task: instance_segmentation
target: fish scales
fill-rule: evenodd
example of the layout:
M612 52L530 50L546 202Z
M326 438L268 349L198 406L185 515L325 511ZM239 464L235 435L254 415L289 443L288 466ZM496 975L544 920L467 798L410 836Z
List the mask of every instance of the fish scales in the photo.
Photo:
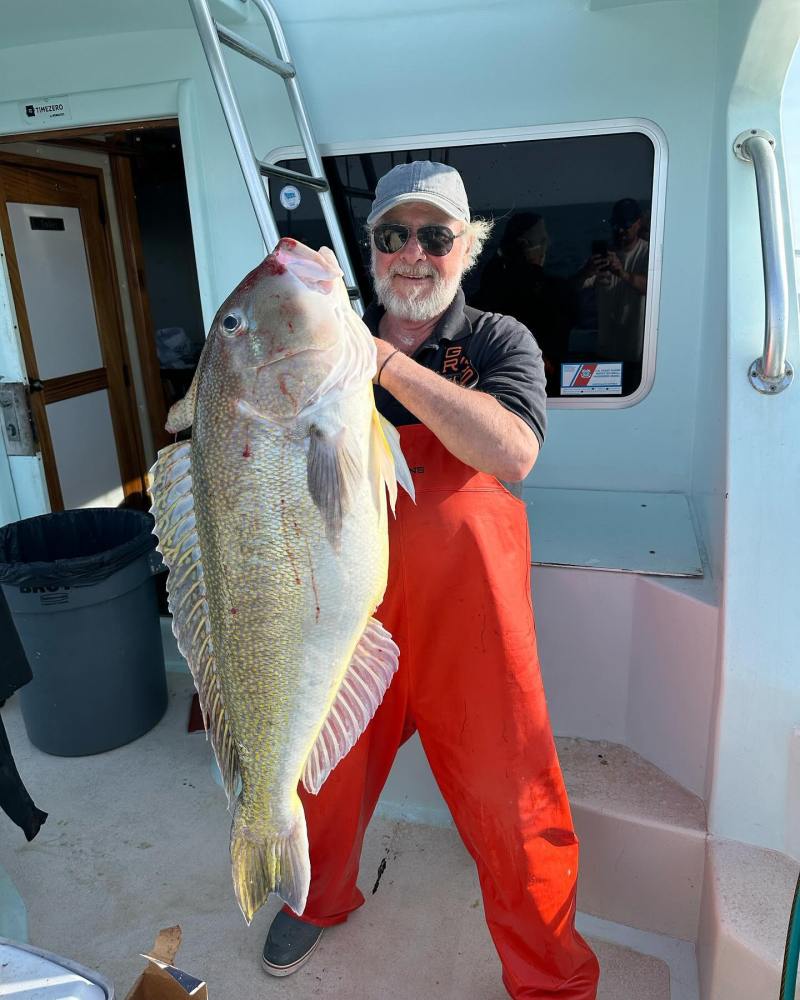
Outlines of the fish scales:
M198 408L195 495L200 544L206 570L212 631L219 654L219 671L229 717L240 737L244 802L248 801L270 778L284 797L295 786L324 714L370 613L380 599L386 571L386 554L378 544L383 529L365 478L356 503L364 512L344 522L341 550L333 572L325 567L331 555L323 520L307 491L306 453L300 435L267 426L251 429L235 417L225 420L214 405ZM297 745L294 755L270 740L270 729L287 724L292 719L291 735ZM349 406L352 421L370 416L363 397ZM288 809L274 792L263 797L264 807ZM313 653L322 661L317 671L308 668ZM330 651L336 651L336 669L329 669ZM242 457L248 433L250 457Z
M394 496L396 475L412 489L393 428L382 425L375 411L371 385L376 352L368 331L351 311L334 256L283 240L275 252L242 282L217 313L189 394L169 412L168 429L192 426L192 442L164 449L154 470L153 509L160 546L168 566L173 628L194 675L229 798L235 800L231 853L236 896L247 921L274 890L299 913L304 909L310 878L305 820L297 790L300 779L314 793L367 725L397 667L397 648L372 615L385 590L388 562L386 489Z

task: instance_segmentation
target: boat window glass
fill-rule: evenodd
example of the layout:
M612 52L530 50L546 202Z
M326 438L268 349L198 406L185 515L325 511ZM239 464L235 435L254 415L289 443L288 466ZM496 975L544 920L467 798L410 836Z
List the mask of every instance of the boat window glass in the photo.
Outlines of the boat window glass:
M652 140L642 132L631 131L491 143L328 156L323 161L365 305L374 296L369 271L370 248L365 225L378 178L395 165L417 159L441 161L456 167L464 177L473 216L495 220L492 233L476 266L464 278L463 286L469 305L514 316L532 330L545 356L549 397L627 397L640 387L647 330L656 326L647 314L651 259L649 234L653 197L655 148ZM330 242L316 195L308 189L271 178L270 197L280 233L316 247ZM280 165L307 171L303 158L279 160Z

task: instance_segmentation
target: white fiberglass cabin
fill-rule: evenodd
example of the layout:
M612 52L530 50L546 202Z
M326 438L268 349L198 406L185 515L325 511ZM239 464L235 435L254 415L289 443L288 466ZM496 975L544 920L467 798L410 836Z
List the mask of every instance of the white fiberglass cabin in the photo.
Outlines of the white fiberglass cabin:
M316 193L289 177L265 179L277 233L347 248L362 299L370 298L363 225L377 176L408 157L442 159L462 171L474 213L497 221L484 258L465 280L466 299L530 322L548 359L549 429L542 456L524 486L532 534L534 600L546 690L582 847L578 922L601 956L605 1000L768 1000L777 999L786 930L800 859L800 660L796 638L800 592L800 380L783 373L800 360L794 247L800 248L800 65L792 62L800 32L800 0L274 0L331 191L338 236L328 233ZM114 505L139 489L163 436L164 409L183 394L215 308L264 253L264 242L188 0L5 0L0 11L0 367L5 450L0 449L0 524L63 507ZM158 927L182 924L182 966L208 980L213 996L500 998L503 994L471 870L415 739L402 749L364 855L368 907L320 945L319 960L285 983L265 982L257 958L272 907L246 929L234 905L226 856L227 815L203 739L185 733L191 686L163 619L172 708L154 731L128 747L89 759L50 758L28 746L13 700L4 711L23 778L51 819L29 847L1 814L0 865L7 871L3 932L16 920L33 942L109 974L124 995ZM282 79L243 56L239 43L224 54L256 157L291 170L307 170L300 132ZM638 303L608 303L608 285L579 278L587 258L615 247L615 205L635 203L646 288ZM260 0L210 0L211 15L229 32L277 57ZM539 248L537 285L508 279L508 248L521 233ZM27 398L36 427L35 441L23 416Z

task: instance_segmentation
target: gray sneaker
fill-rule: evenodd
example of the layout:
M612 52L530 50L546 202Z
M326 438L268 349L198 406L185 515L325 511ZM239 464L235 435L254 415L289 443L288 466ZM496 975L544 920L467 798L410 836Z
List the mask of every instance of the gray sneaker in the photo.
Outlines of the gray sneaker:
M263 968L268 974L278 977L287 976L297 971L311 956L322 936L323 928L306 922L293 914L287 913L282 910L276 916L271 924L263 950L262 959Z

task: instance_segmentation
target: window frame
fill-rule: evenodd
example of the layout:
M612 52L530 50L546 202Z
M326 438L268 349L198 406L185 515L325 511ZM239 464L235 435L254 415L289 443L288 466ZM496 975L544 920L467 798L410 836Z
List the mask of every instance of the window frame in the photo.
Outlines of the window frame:
M626 133L640 133L652 142L654 150L648 269L648 288L645 312L641 381L635 392L626 397L596 396L547 397L548 409L583 409L600 410L621 409L635 406L648 395L654 385L656 364L667 178L668 148L665 134L656 123L648 119L631 117L579 122L516 127L512 128L429 133L374 139L318 143L321 157L332 157L453 146L480 145ZM264 158L264 162L274 164L281 160L305 158L305 151L301 145L273 147Z

